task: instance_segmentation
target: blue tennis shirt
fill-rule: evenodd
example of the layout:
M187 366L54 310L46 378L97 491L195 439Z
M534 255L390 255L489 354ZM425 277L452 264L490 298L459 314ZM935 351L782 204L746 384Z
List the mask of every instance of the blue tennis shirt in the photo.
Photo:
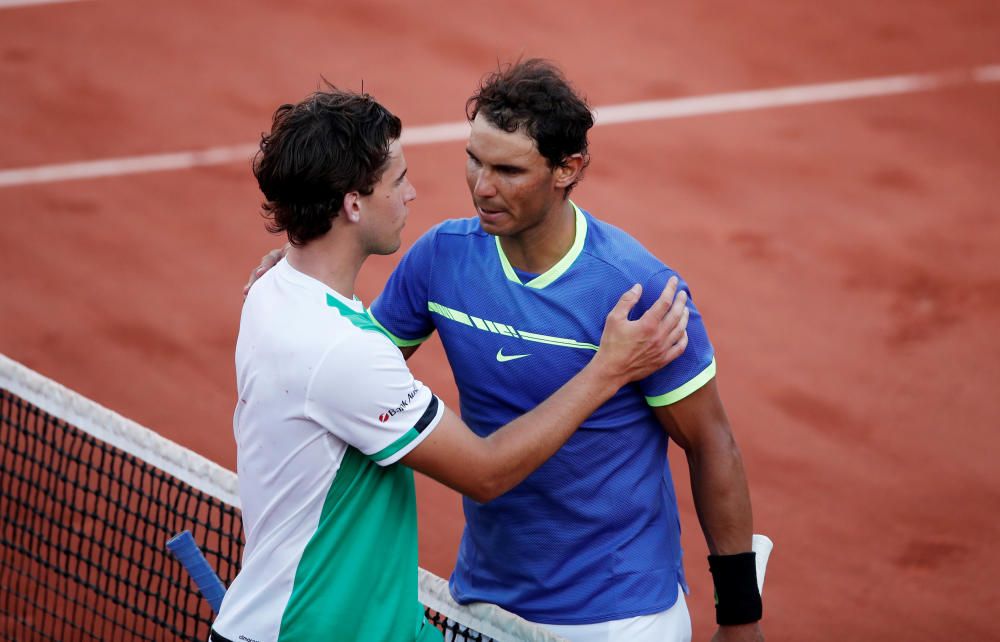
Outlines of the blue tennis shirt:
M556 624L585 624L659 612L674 605L679 584L684 585L678 512L667 457L667 435L649 407L670 404L692 393L715 375L714 353L697 309L689 301L688 347L681 357L644 380L626 386L598 409L554 456L513 490L484 505L463 497L466 526L449 588L459 603L491 601L532 621ZM399 346L416 345L438 331L459 389L461 417L477 435L486 436L537 406L581 370L596 353L608 313L627 289L640 282L644 292L631 317L636 319L654 302L674 273L629 235L576 208L576 242L564 258L543 275L527 275L512 268L495 237L484 232L477 218L444 221L423 235L403 257L370 313Z

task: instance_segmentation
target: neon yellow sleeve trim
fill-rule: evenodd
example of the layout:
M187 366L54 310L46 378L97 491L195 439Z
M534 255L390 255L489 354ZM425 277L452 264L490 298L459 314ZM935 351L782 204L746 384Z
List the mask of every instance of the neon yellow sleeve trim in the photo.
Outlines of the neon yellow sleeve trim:
M366 311L367 315L376 326L389 337L392 342L398 347L410 347L420 345L430 337L432 333L422 338L413 340L405 339L398 337L389 331L375 318L370 309Z
M654 407L659 407L669 405L675 403L688 396L703 386L715 376L716 372L716 362L714 356L711 363L700 373L677 389L658 396L645 398L648 405Z

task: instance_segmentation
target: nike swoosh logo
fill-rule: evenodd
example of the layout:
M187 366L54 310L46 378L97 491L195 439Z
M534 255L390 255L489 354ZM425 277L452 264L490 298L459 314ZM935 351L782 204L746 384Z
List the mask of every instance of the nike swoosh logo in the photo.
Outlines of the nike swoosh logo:
M496 353L496 360L501 363L510 361L530 356L530 354L504 355L502 348Z

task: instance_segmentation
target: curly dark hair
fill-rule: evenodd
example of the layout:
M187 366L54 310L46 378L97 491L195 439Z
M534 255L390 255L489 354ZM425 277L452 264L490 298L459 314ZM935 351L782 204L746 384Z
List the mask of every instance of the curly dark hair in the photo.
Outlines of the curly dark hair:
M328 83L324 90L315 92L298 104L283 104L275 111L270 132L262 134L259 150L253 160L253 172L264 195L263 214L268 219L267 230L273 233L285 232L293 245L300 246L327 233L342 206L345 194L355 191L370 195L386 167L392 142L401 136L401 121L369 95L340 90Z
M551 61L533 58L503 66L483 79L477 91L466 102L466 114L470 122L482 113L493 125L507 132L521 131L533 139L539 152L547 161L550 168L563 165L567 157L578 153L583 155L585 169L589 162L587 131L594 125L593 115L585 99L578 94L558 68ZM567 196L582 176L582 174L566 191Z

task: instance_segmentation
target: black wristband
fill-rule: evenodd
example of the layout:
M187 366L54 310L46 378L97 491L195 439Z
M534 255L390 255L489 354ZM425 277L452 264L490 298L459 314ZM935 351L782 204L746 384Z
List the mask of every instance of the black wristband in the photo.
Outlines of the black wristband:
M757 584L755 558L757 553L747 552L733 555L709 555L708 560L715 587L716 603L716 620L719 625L732 625L745 624L758 621L762 616L762 603Z

